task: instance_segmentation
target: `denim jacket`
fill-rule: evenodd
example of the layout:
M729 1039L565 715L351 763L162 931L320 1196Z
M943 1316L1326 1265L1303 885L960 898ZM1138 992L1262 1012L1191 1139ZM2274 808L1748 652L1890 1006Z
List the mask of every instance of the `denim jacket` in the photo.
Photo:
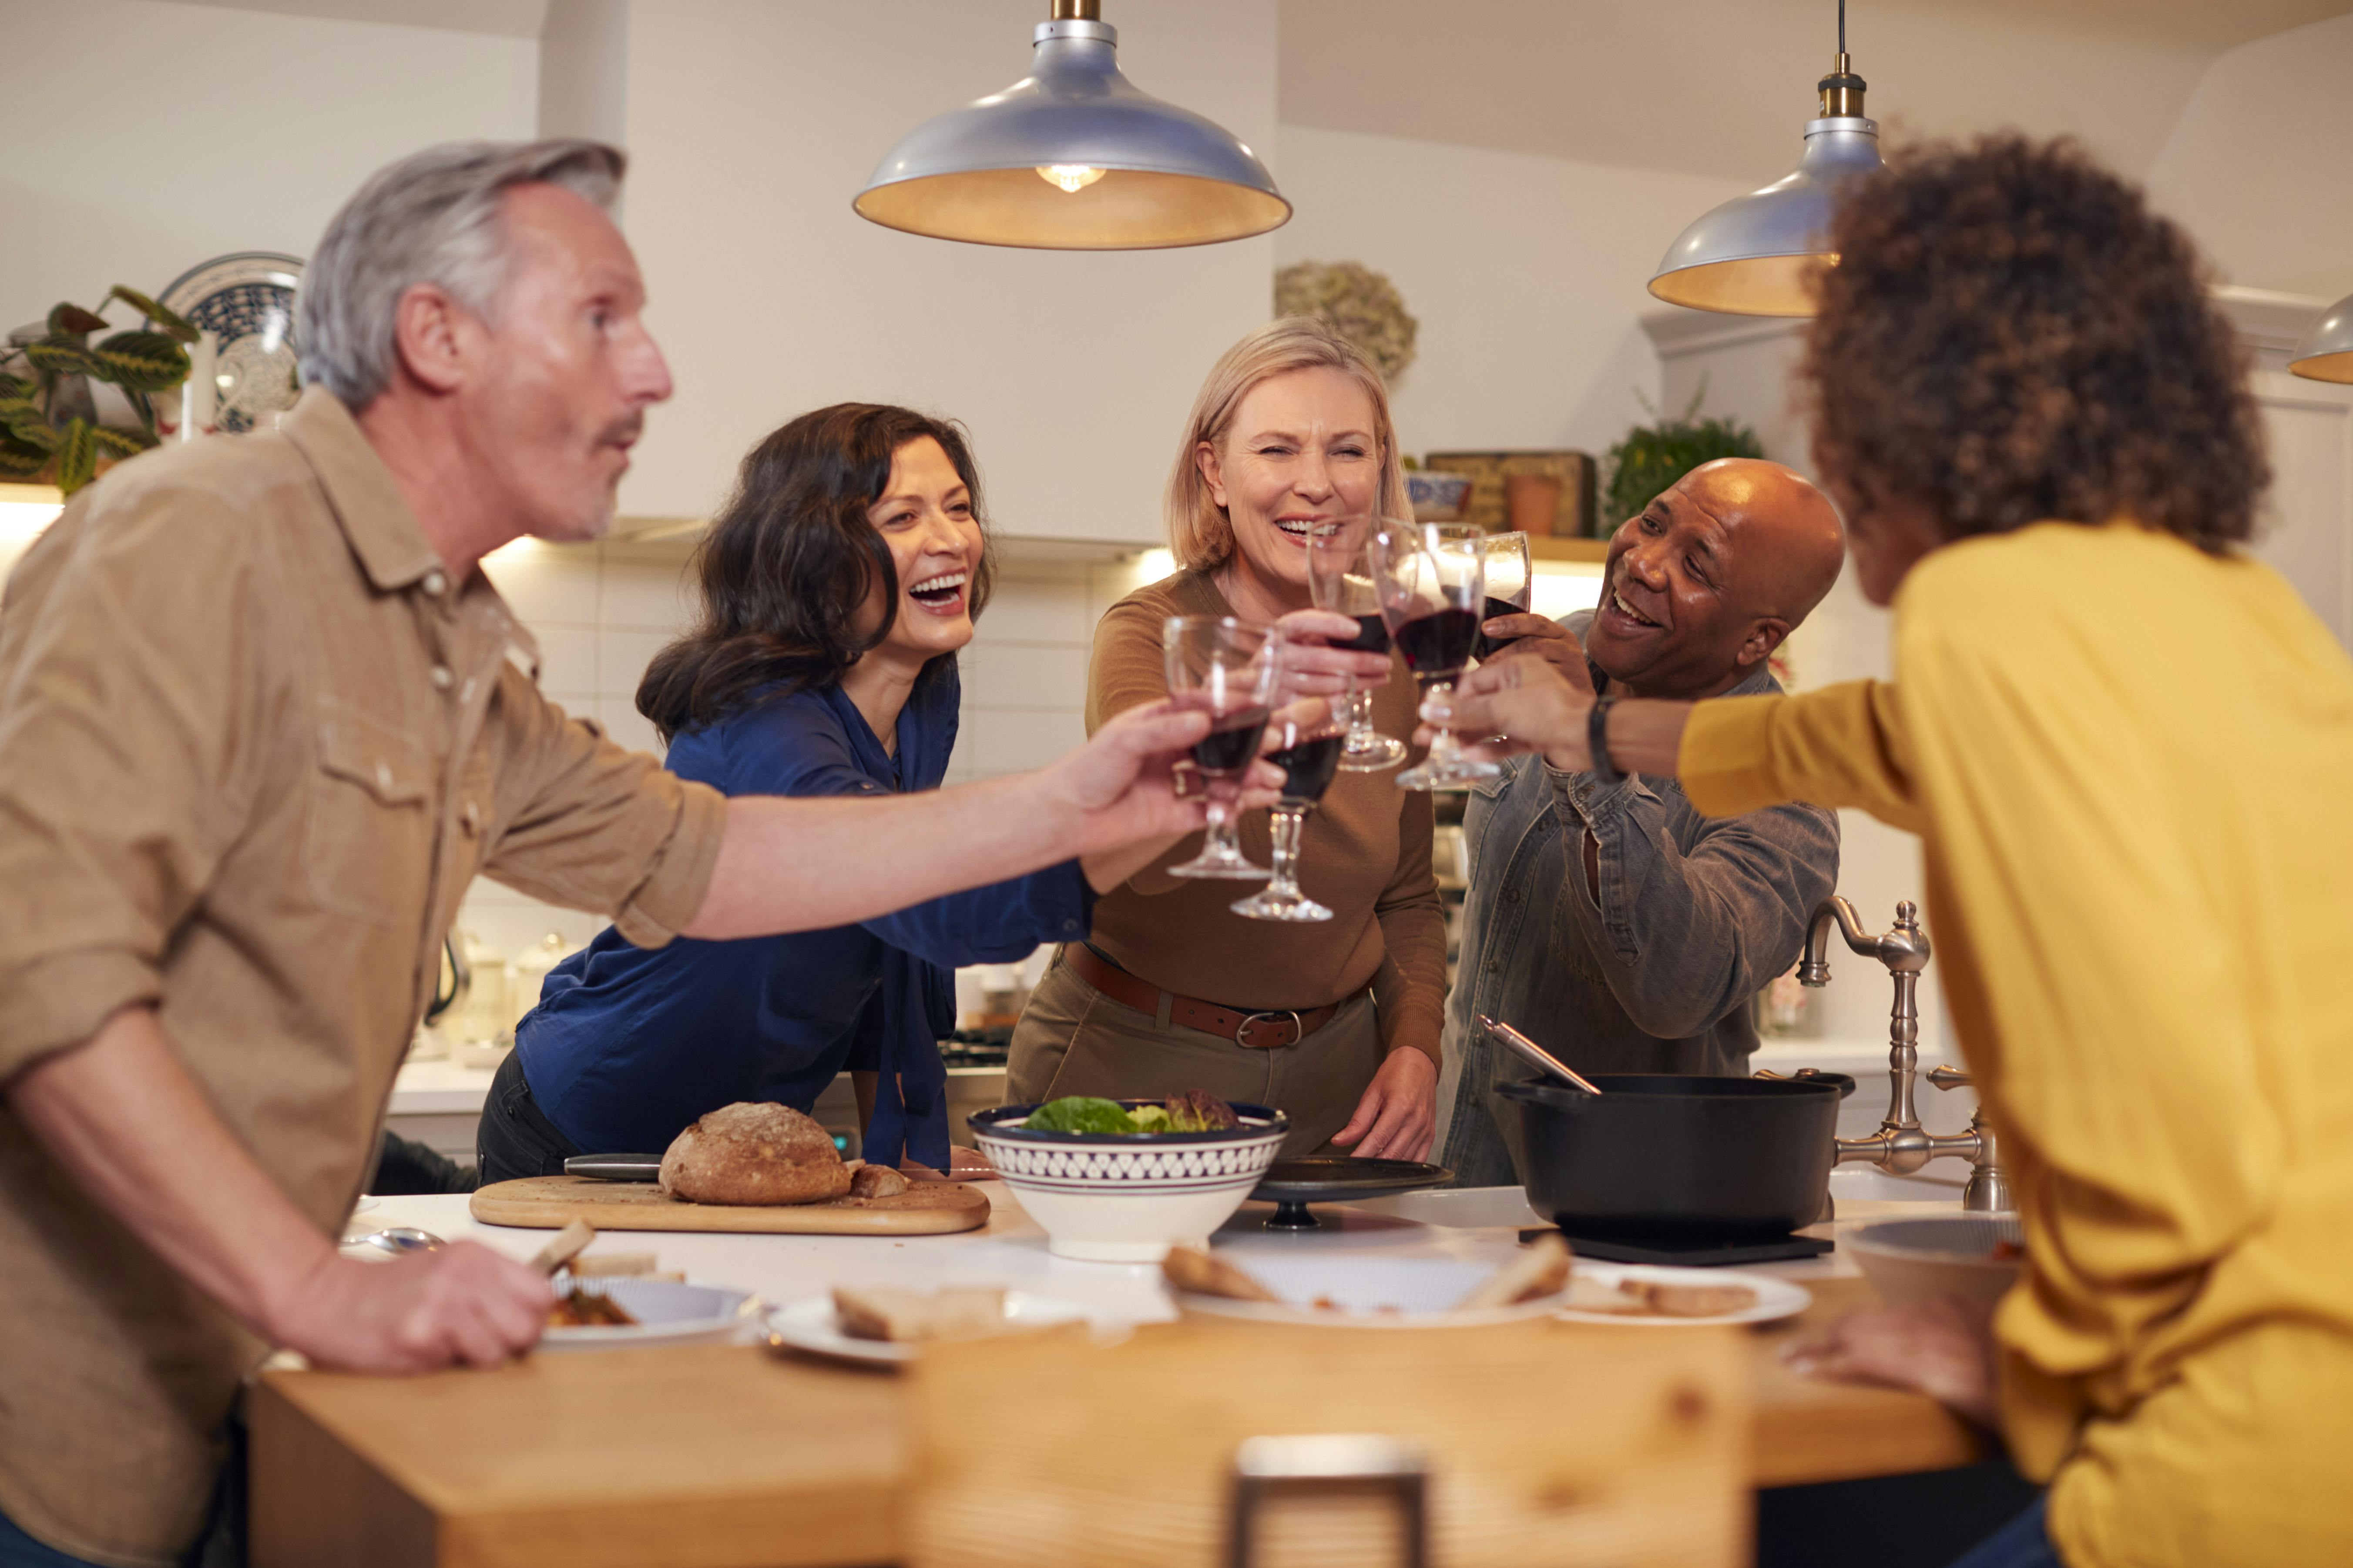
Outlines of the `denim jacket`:
M1464 1185L1514 1184L1521 1144L1517 1107L1493 1091L1498 1082L1536 1076L1475 1026L1481 1013L1514 1026L1582 1071L1739 1075L1757 1041L1746 1004L1798 959L1810 910L1835 889L1840 831L1833 813L1796 804L1720 820L1701 816L1672 780L1630 775L1606 788L1589 773L1561 773L1533 754L1510 761L1503 776L1476 784L1464 818L1470 868L1456 979L1449 1000L1440 1092L1441 1160ZM1598 842L1599 900L1588 888L1580 843L1588 826ZM1761 668L1725 695L1778 693L1779 685ZM1562 623L1581 637L1591 617L1586 611Z

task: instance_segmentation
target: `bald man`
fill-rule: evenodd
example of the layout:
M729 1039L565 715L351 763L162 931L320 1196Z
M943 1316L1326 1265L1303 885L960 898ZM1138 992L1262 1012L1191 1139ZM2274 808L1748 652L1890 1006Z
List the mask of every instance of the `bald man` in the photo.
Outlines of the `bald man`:
M1559 772L1532 754L1506 761L1503 777L1476 785L1464 819L1472 869L1444 1040L1439 1155L1462 1186L1518 1184L1522 1152L1518 1110L1495 1085L1535 1075L1476 1026L1482 1014L1515 1025L1580 1071L1741 1075L1757 1041L1747 1003L1798 958L1810 910L1835 889L1839 838L1835 816L1810 805L1786 805L1724 820L1700 816L1673 781ZM1599 606L1557 623L1531 614L1488 620L1490 637L1516 638L1498 658L1545 658L1580 687L1606 694L1684 700L1779 691L1767 661L1835 582L1844 546L1836 513L1814 486L1779 464L1729 458L1696 468L1619 529L1610 542Z

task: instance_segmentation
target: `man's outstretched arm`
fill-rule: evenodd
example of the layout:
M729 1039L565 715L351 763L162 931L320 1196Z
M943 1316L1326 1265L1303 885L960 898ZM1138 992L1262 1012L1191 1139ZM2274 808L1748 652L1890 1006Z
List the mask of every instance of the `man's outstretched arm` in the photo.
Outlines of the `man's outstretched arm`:
M1208 727L1208 716L1162 702L1132 710L1105 724L1087 744L1038 772L891 799L742 796L728 801L725 831L707 891L683 934L702 939L726 939L845 925L957 890L1013 878L1076 857L1113 855L1129 846L1168 839L1203 826L1202 803L1175 795L1171 765ZM1270 804L1272 790L1246 795L1244 805ZM1280 776L1263 763L1262 784Z

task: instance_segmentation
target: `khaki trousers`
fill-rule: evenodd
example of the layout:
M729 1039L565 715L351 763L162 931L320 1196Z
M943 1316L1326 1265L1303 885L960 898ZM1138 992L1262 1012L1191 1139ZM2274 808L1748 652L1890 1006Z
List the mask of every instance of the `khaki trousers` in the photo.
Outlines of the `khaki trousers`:
M1034 1103L1074 1094L1117 1099L1157 1098L1200 1088L1226 1099L1270 1105L1289 1114L1292 1128L1280 1154L1345 1153L1327 1143L1345 1125L1383 1058L1376 1010L1369 994L1347 1002L1324 1026L1288 1047L1246 1049L1230 1039L1169 1022L1165 1003L1158 1017L1112 1000L1068 969L1058 952L1018 1021L1011 1040L1008 1091L1011 1103Z

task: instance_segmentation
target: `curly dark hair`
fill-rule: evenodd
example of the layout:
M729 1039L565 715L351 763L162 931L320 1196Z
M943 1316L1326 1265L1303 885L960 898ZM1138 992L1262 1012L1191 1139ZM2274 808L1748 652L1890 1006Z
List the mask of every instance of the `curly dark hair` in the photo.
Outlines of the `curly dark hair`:
M2001 531L2052 519L2094 525L2125 515L2214 552L2249 538L2270 472L2244 357L2207 295L2205 268L2183 231L2149 210L2140 190L2094 163L2077 145L1995 135L1969 145L1932 145L1856 184L1837 211L1831 244L1839 263L1826 269L1799 377L1816 418L1813 453L1820 473L1854 505L1924 507L1947 538Z
M692 571L702 605L695 626L655 656L640 683L636 703L667 742L683 731L707 725L774 697L834 684L863 654L887 638L896 618L899 585L891 549L866 515L888 483L895 453L910 442L929 437L941 446L970 494L974 517L986 526L977 470L961 426L902 407L852 403L820 408L795 418L763 439L743 460L738 488L696 550ZM976 620L990 598L994 553L984 531L984 550L966 592ZM854 622L879 583L885 608L880 625L861 635ZM943 654L927 664L920 679L928 681L955 659Z

